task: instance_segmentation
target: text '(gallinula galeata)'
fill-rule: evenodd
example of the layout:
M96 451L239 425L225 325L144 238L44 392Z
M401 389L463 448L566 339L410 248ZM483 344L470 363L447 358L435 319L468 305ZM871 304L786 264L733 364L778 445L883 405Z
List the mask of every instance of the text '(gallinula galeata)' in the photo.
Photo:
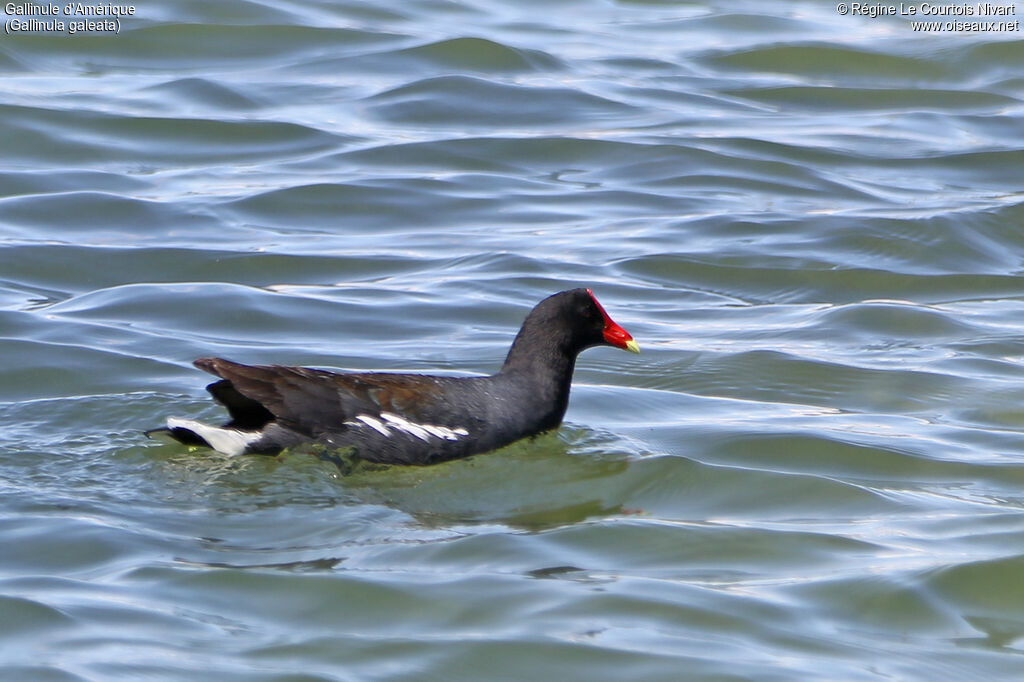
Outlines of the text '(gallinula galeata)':
M611 319L589 289L567 290L544 299L528 314L499 372L489 377L452 377L393 373L340 373L301 367L245 365L218 358L202 358L195 361L197 367L222 379L206 387L215 399L227 408L231 419L221 427L183 418L167 418L167 427L145 432L164 432L183 444L206 446L226 454L275 454L286 448L309 444L321 452L380 463L425 465L487 452L559 426L566 411L575 361L579 352L594 346L608 345L639 353L639 347L630 334Z

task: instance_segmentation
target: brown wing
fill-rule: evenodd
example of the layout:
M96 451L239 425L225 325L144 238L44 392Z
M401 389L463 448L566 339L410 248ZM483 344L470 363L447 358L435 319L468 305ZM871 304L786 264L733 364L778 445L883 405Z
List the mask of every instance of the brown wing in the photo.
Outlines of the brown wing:
M360 415L379 416L382 411L417 417L422 405L438 400L439 386L437 377L378 373L342 374L309 368L278 366L250 366L218 358L201 358L194 362L195 366L230 382L230 389L217 382L210 387L214 397L227 406L237 423L241 414L258 415L254 403L290 427L311 435L340 427L346 421ZM234 414L233 406L238 406L239 415Z

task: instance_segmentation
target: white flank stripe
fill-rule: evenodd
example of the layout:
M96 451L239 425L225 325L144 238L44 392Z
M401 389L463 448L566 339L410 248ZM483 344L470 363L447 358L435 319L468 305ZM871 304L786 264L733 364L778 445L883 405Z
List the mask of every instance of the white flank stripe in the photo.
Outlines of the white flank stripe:
M385 425L375 418L367 415L360 415L355 418L370 426L385 436L391 436L391 433Z
M424 441L428 441L430 435L426 428L411 422L397 415L389 413L382 413L381 417L390 424Z
M425 424L419 426L432 435L439 438L452 439L450 435L450 430L443 427L439 427Z
M208 425L201 422L181 418L169 417L166 422L168 428L182 428L191 431L203 439L215 450L224 454L235 456L243 454L249 445L259 439L261 434L257 432L247 432Z
M453 429L443 426L424 424L417 424L409 421L397 415L389 413L382 413L380 416L396 427L406 431L411 434L426 441L428 435L449 440L456 440L461 436L468 435L468 431L460 427Z
M353 426L368 425L383 435L390 437L392 433L391 429L396 429L426 442L432 437L454 441L469 434L465 428L459 427L453 429L449 427L425 424L418 424L410 421L396 414L384 412L379 415L383 421L368 415L358 415L355 419L359 421L346 421L344 425Z

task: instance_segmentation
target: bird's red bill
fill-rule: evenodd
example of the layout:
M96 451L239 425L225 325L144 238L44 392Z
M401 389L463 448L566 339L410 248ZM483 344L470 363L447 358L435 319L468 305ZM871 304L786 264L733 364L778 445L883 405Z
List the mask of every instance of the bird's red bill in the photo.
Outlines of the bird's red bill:
M603 331L603 337L610 344L616 347L633 352L639 353L639 346L630 334L610 317L595 297L592 290L588 289L587 290L604 319L605 325Z

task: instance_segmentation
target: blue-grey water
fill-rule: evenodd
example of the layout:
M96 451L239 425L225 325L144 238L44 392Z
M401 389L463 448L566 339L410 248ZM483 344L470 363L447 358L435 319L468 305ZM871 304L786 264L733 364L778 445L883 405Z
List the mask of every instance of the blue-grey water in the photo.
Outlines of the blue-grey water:
M992 680L1024 677L1024 35L1019 31L914 30L909 17L839 13L836 2L613 0L420 0L374 3L319 0L161 0L120 18L117 32L14 30L6 7L0 52L0 680L182 680ZM358 471L348 476L306 455L234 458L143 438L168 415L220 419L192 358L214 354L245 362L476 374L495 370L528 308L551 292L587 285L644 349L640 356L600 348L581 355L567 421L559 431L496 453L433 467Z

